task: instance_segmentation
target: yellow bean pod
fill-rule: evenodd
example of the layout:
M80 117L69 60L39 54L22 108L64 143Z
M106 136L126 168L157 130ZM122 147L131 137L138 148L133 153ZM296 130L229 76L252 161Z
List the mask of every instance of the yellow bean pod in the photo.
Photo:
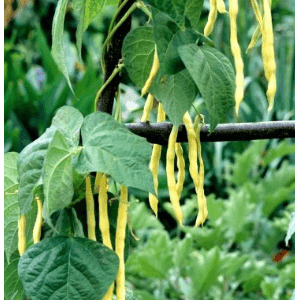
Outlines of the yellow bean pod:
M100 182L101 176L102 178L102 173L98 172L97 171L96 175L94 187L94 192L95 194L99 192Z
M188 139L188 145L189 167L189 171L194 183L195 187L198 186L198 173L197 152L197 140L196 135L191 118L188 112L186 112L183 116L183 122L186 128Z
M119 203L117 222L116 235L115 247L115 251L119 258L119 268L116 280L116 296L117 300L125 300L125 269L124 254L125 244L126 226L127 222L128 204L128 192L127 187L121 185L121 200Z
M259 25L261 31L263 28L263 19L260 11L259 6L256 0L250 0L252 7L253 10L257 21Z
M204 165L201 152L200 133L201 127L199 123L196 123L197 120L195 120L195 124L197 124L196 134L197 138L197 150L200 167L199 174L199 180L198 185L196 188L197 195L198 209L198 213L197 218L195 223L195 227L198 227L199 225L204 223L207 218L208 214L207 206L207 202L204 191Z
M176 184L174 167L175 153L175 148L178 131L177 127L173 126L169 138L168 142L168 146L166 158L166 165L167 179L168 187L169 191L170 201L172 205L175 217L181 227L183 224L183 216L182 211L180 205L180 198L176 189Z
M42 211L43 209L41 199L37 196L35 199L37 203L37 215L35 224L33 230L33 240L34 244L39 242L40 240L41 235L42 219Z
M91 185L91 180L89 174L86 178L86 204L87 218L88 234L88 238L92 240L96 241L96 237L95 228L96 224L95 220L94 201Z
M266 79L268 80L267 98L269 103L268 111L272 109L274 105L274 100L276 92L277 87L276 80L276 65L274 49L274 42L272 22L271 7L271 0L263 0L263 5L264 11L263 20L262 43L262 54L264 65Z
M108 210L107 205L108 201L107 192L107 178L104 174L100 173L96 173L99 174L99 192L98 196L99 210L99 228L102 236L102 240L104 245L113 250L110 235L110 227L108 215ZM112 300L113 296L114 284L112 284L102 299L103 300Z
M162 149L161 145L155 144L154 143L150 162L150 169L153 175L154 187L157 194L158 192L158 173L159 163L161 155L161 149ZM149 194L149 200L150 206L157 218L158 208L158 200L156 196L150 193ZM165 119L165 113L163 109L163 107L161 103L159 103L158 108L157 121L162 123Z
M225 5L224 0L217 0L217 8L218 12L223 14L226 13L227 13Z
M155 144L154 143L153 148L150 163L150 169L152 173L153 176L154 188L156 192L156 195L158 192L158 172L159 164L161 153L161 149L162 149L161 145ZM151 209L152 209L156 216L157 218L158 208L158 200L156 196L150 193L149 194L149 201Z
M241 54L241 51L238 43L237 34L237 24L236 22L238 10L238 0L230 0L229 3L230 30L230 36L231 50L234 58L236 75L235 81L236 85L235 96L235 109L236 115L238 115L239 107L243 99L244 95L244 74L243 72L244 66Z
M176 143L175 147L175 151L177 158L178 177L177 179L176 188L176 189L180 199L181 195L183 188L185 176L185 164L182 147L180 143Z
M159 69L159 60L157 50L157 48L155 44L154 57L152 67L148 78L145 83L141 91L141 95L142 97L147 93L151 86L151 85L157 74Z
M21 214L18 220L18 249L20 256L25 252L26 248L26 218L25 214Z
M217 6L217 0L210 0L210 9L208 17L208 20L205 26L204 30L204 34L206 37L210 35L214 27L214 24L217 18L217 11L218 13Z
M141 122L145 122L150 120L150 114L153 106L154 96L150 93L149 93L144 107L143 114L142 119L141 117Z

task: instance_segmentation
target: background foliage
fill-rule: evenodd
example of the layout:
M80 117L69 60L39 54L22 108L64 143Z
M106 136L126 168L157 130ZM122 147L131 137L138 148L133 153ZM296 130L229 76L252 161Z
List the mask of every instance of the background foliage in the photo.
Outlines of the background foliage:
M127 263L128 298L149 299L290 299L294 286L294 235L286 248L285 237L294 207L294 140L288 139L283 141L231 142L203 144L204 161L206 170L205 189L208 199L209 219L203 228L193 229L192 225L196 216L196 203L192 181L187 177L182 201L187 222L183 230L178 230L169 205L165 170L164 151L159 172L159 192L160 198L159 221L154 218L148 207L147 193L131 188L130 216L132 227L139 240L131 239L132 248ZM76 97L72 94L64 77L58 69L50 53L52 21L57 1L53 0L31 1L23 9L17 1L13 6L14 16L5 26L4 71L5 99L4 106L5 152L12 151L20 152L24 147L39 137L51 123L51 119L58 108L66 104L76 107L85 116L93 111L94 98L102 82L99 60L103 43L116 5L105 5L100 15L96 17L83 36L82 57L84 62L80 62L75 43L78 15L70 1L67 7L64 41L69 75ZM294 119L294 64L295 60L294 37L294 0L282 1L273 1L273 15L277 68L278 90L273 111L268 114L265 94L266 86L259 44L246 56L245 51L255 27L254 16L248 13L249 2L240 0L241 13L238 20L239 36L245 65L246 85L245 99L241 106L239 119L228 118L228 122L251 122ZM141 97L124 70L121 99L123 122L139 122L145 100ZM12 253L10 260L5 259L5 298L10 299L21 299L22 289L15 270L18 254ZM219 15L212 36L215 46L232 61L229 43L229 26L227 16ZM133 21L133 28L148 22L146 16L141 11L135 11ZM274 255L284 249L288 249L291 254L278 263L274 262ZM209 8L208 1L204 1L203 18L198 30L203 31ZM195 105L198 110L206 115L206 107L198 95ZM12 282L20 287L20 293L13 295L9 293ZM17 204L12 196L11 203ZM114 4L118 1L106 1ZM154 113L151 121L155 121Z

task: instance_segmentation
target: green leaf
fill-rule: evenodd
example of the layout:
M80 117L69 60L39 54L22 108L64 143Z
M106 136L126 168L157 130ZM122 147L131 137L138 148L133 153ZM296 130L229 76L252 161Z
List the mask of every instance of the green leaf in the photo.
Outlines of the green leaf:
M97 15L101 10L105 2L105 0L75 0L74 3L74 8L79 11L79 20L76 33L76 39L77 39L76 43L80 59L81 61L81 52L83 37L83 35L85 31L88 27L91 22Z
M34 198L36 190L42 183L42 170L45 156L49 145L53 137L56 128L50 127L46 131L43 135L23 149L18 158L17 162L17 166L19 177L20 188L19 189L19 205L21 214L28 212L31 208L31 203Z
M211 132L215 129L218 123L222 122L225 119L227 112L231 110L234 105L234 100L235 84L234 79L235 77L233 68L228 58L220 52L212 47L206 46L199 47L193 44L180 46L178 50L181 58L200 91L209 112L209 118L211 125Z
M209 250L210 249L216 246L220 246L221 247L223 243L225 243L227 239L225 235L226 231L227 228L224 228L224 226L219 226L215 228L209 228L205 227L201 228L195 228L188 226L183 227L183 231L192 235L194 243L195 248L201 248Z
M144 202L136 203L138 202L134 202L130 205L129 209L130 219L132 227L135 231L143 230L147 230L147 231L152 228L159 229L163 229L163 225L153 214L152 215Z
M97 171L108 174L121 185L135 187L155 194L153 186L153 178L148 166L151 155L151 146L146 140L132 133L124 126L115 121L109 114L101 112L95 112L85 118L81 129L83 146L76 165L76 169L83 174Z
M70 90L63 75L59 72L52 84L48 85L43 93L41 98L41 102L43 109L40 113L43 121L44 127L45 128L49 127L51 123L51 119L52 119L56 110L65 104L69 95Z
M165 70L166 74L171 75L181 71L186 68L182 61L179 55L178 50L179 46L187 44L195 43L198 37L193 30L188 30L182 31L180 30L174 34L171 40L168 45L168 48L166 49L164 61L164 66L163 70ZM162 30L159 30L159 36L162 32ZM156 38L156 31L154 31L155 35Z
M160 70L159 79L165 74L171 75L176 73L182 71L185 67L178 53L178 47L185 44L195 43L198 37L194 31L190 29L182 31L178 25L169 18L166 14L154 9L153 11L154 33L154 40L157 46L158 58L159 56Z
M36 21L36 35L38 48L41 55L42 63L45 68L47 72L47 83L51 83L54 82L57 77L59 73L57 66L52 56L51 55L51 51L46 38L41 28L40 24Z
M190 276L192 280L194 297L202 295L210 289L212 285L214 285L218 279L218 275L220 274L221 267L220 250L217 246L209 251L202 251L199 253L195 253L195 256L192 257L190 267L191 268L190 272Z
M172 253L173 246L168 234L166 231L156 230L151 232L152 233L144 248L134 252L134 255L129 256L126 266L129 273L137 273L144 277L161 279L166 278L169 269L173 266Z
M66 139L70 147L78 146L79 142L79 135L81 126L83 122L83 117L81 113L76 109L72 107L68 106L64 106L59 109L54 117L52 121L52 126L59 130L63 135Z
M4 272L4 294L5 300L22 300L23 298L24 290L21 282L18 276L18 268L19 256L17 252L15 252L12 256L10 262L5 263Z
M198 23L201 13L203 5L203 0L197 0L199 1L191 0L146 0L145 2L152 6L154 8L168 15L172 19L177 22L179 26L183 27L185 23L185 18L189 19L192 26L195 27Z
M12 186L18 183L17 161L17 159L19 154L16 152L10 152L4 154L4 190L6 190Z
M160 81L158 75L156 78L150 89L150 92L153 93L156 99L163 104L163 107L171 121L177 127L182 121L182 117L185 112L189 110L196 97L197 90L193 81L193 80L186 69L171 76L164 77Z
M224 213L224 223L228 224L228 225L236 234L242 231L245 223L246 223L247 219L246 219L249 214L251 210L251 206L249 204L249 195L244 191L246 190L231 190L230 193L230 201L226 202L226 210Z
M69 148L68 143L65 137L58 131L56 131L50 144L48 148L44 163L43 170L43 183L45 199L44 205L44 209L47 209L48 214L51 215L55 211L63 208L67 206L71 203L74 191L73 190L72 156L71 158L72 153Z
M65 51L63 43L63 38L64 24L66 9L68 1L69 0L59 0L59 1L56 8L55 14L53 19L52 30L52 47L51 52L52 56L58 67L65 77L70 88L73 94L74 94L70 79L68 73L68 72L65 55Z
M284 140L274 147L270 148L267 153L263 158L263 162L264 166L266 166L270 164L273 160L277 158L281 158L287 155L294 154L295 152L295 144L293 144L287 141L288 140Z
M289 228L288 229L285 240L286 245L287 247L288 243L292 236L295 232L295 213L293 212L291 216L291 220L289 224Z
M189 20L193 28L196 28L199 23L203 6L203 4L204 0L186 0L185 9L185 15Z
M126 36L124 40L122 50L122 54L125 58L124 60L124 64L131 80L135 83L134 84L141 88L143 87L149 75L152 66L154 54L155 45L153 32L153 28L149 27L139 27L130 31Z
M7 261L10 262L11 257L14 252L18 249L18 220L20 213L19 214L18 197L17 191L18 187L18 183L5 191L4 196L4 248ZM29 247L32 243L32 232L34 225L36 217L37 207L35 203L32 210L25 214L26 218L26 247Z
M21 256L18 267L19 276L26 292L30 298L42 300L57 299L83 299L98 300L102 298L116 277L118 269L118 257L114 252L101 244L88 239L65 237L59 236L46 239L32 246Z
M174 265L180 268L181 268L184 266L185 262L192 251L193 249L193 240L191 234L187 234L184 239L179 242L175 248L173 255L173 257Z

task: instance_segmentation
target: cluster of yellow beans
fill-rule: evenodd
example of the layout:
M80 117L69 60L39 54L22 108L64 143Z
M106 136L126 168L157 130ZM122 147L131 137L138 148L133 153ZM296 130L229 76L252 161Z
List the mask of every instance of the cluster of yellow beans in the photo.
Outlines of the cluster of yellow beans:
M264 64L264 68L265 76L268 82L267 95L269 106L268 110L272 109L274 105L274 100L276 92L276 66L274 50L274 42L271 11L271 6L272 0L261 0L262 4L260 8L256 0L250 0L253 11L258 24L256 29L254 32L248 47L247 52L254 47L258 39L262 36L262 56ZM236 22L238 11L238 0L229 0L230 35L231 50L234 58L236 74L235 109L236 115L238 115L239 108L244 96L244 67L240 47L238 43L237 32L237 22ZM223 0L210 0L210 10L207 23L204 29L204 35L207 36L212 32L218 12L223 13L227 12Z
M201 125L199 123L199 116L195 118L195 123L194 125L188 112L186 112L183 117L183 122L187 130L189 150L188 154L189 158L189 171L194 183L197 195L199 211L195 225L196 227L204 223L208 214L204 192L204 167L201 155L200 134ZM170 199L175 217L181 227L182 227L184 218L180 205L180 200L183 188L185 177L185 164L182 147L180 143L177 143L178 127L173 126L169 138L166 159L166 164L167 180ZM153 175L154 187L157 194L158 192L158 170L161 153L161 146L157 144L154 144L150 163L150 169ZM149 76L142 90L142 96L148 91L159 69L159 62L155 46L153 62ZM144 112L141 121L146 122L150 120L150 112L152 111L154 96L149 92L144 108ZM156 196L150 193L149 198L150 206L157 217L158 210L158 200ZM158 108L157 122L163 122L165 119L165 113L160 102ZM175 158L177 156L177 166L178 170L177 179L176 179L174 166ZM199 161L199 170L198 167L198 159Z

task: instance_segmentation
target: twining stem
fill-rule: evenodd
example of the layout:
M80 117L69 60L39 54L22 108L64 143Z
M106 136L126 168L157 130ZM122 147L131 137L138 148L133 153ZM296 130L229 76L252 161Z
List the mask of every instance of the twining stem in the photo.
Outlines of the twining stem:
M137 2L138 3L134 3L127 11L118 23L116 24L108 35L102 47L101 63L103 75L105 72L105 66L104 57L106 52L106 48L111 39L117 30L126 20L133 12L135 9L141 6L141 4Z
M151 12L150 12L143 2L136 2L132 4L132 5L127 11L117 24L114 27L114 23L118 15L122 8L126 5L129 0L125 0L120 6L111 23L109 29L109 33L102 47L101 64L102 68L102 72L105 73L105 68L104 57L106 52L106 48L111 39L115 33L118 29L126 20L133 12L136 8L140 9L151 18L152 18Z
M112 31L114 23L115 23L117 17L123 8L127 3L130 0L124 0L120 5L118 8L117 12L116 12L111 21L108 32L109 34Z
M103 91L107 86L120 71L123 68L124 64L119 64L114 70L108 79L107 79L98 92L95 98L95 112L97 109L97 102L99 98Z

